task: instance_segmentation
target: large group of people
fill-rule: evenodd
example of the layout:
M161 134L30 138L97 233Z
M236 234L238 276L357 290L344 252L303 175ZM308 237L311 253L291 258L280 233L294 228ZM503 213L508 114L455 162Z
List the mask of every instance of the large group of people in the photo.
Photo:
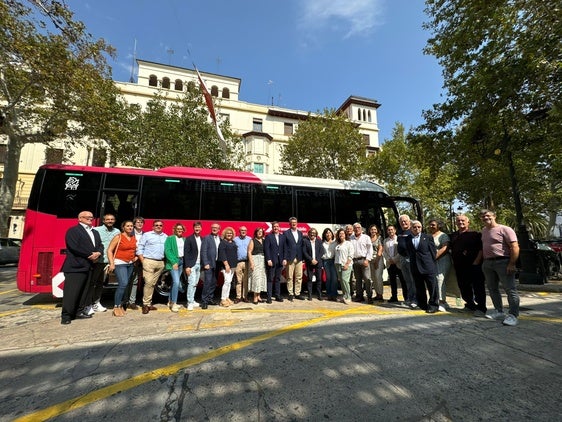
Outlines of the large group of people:
M404 215L399 216L399 230L393 225L387 226L385 239L378 226L372 225L366 229L359 223L350 224L333 231L327 227L320 235L314 227L302 234L296 217L289 218L289 228L281 234L279 222L272 222L269 235L259 226L250 237L245 226L238 227L238 236L232 226L221 229L219 223L211 223L211 233L203 237L201 222L194 222L191 235L185 237L186 228L180 223L174 224L172 236L165 235L163 221L155 219L151 231L143 232L144 219L140 217L121 223L121 231L115 228L115 215L103 215L101 227L92 228L93 213L85 210L78 215L79 224L66 232L66 258L62 268L65 278L61 323L68 324L74 319L91 318L94 313L107 311L100 302L102 284L108 273L114 273L117 281L112 315L123 318L127 309L137 309L137 286L142 278L142 315L158 309L153 303L154 288L164 271L170 271L171 279L168 307L174 313L183 308L178 302L179 291L183 291L182 276L187 279L186 304L188 312L199 306L203 310L212 305L230 307L241 302L262 303L283 302L280 285L284 268L289 300L330 300L346 304L351 302L383 303L383 269L387 269L391 293L387 303L399 303L397 285L401 286L403 299L401 306L431 313L448 311L446 283L451 271L455 271L465 310L479 317L501 320L504 325L516 325L519 312L519 299L515 283L515 264L519 254L517 237L511 228L496 223L494 211L483 210L480 217L484 226L481 233L470 229L467 215L456 216L457 230L449 236L443 232L441 223L433 218L428 224L428 234L424 233L421 222ZM507 295L510 310L504 314L500 289L500 283ZM486 283L495 309L489 312L486 307ZM218 276L222 273L223 282L218 301L215 297ZM201 279L203 283L200 302L195 302L195 291Z

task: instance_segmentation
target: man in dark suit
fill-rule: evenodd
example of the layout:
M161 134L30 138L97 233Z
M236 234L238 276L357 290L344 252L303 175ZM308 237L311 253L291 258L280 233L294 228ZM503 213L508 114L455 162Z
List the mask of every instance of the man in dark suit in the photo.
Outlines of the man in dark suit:
M287 285L289 296L289 301L293 301L293 297L300 300L305 300L301 293L303 271L302 266L303 257L302 253L303 235L298 229L298 221L296 217L292 217L289 219L290 229L283 233L283 251L284 255L283 266L286 266Z
M274 221L272 224L272 232L265 237L264 242L264 254L266 263L267 277L267 303L271 303L273 294L277 302L283 302L280 290L280 279L283 266L283 238L280 232L280 227L278 222Z
M322 301L322 286L321 271L323 267L322 259L323 249L322 241L318 237L317 229L310 228L308 232L308 237L303 239L303 257L306 265L308 296L308 300L312 300L312 288L315 280L317 284L317 294L318 300Z
M437 272L436 255L436 248L434 240L432 236L421 232L422 228L421 222L414 220L411 223L411 232L406 239L405 243L409 255L412 274L415 284L418 306L423 309L428 313L433 313L437 312L439 305L438 300L438 288L436 276ZM426 293L426 287L429 293L429 302Z
M200 235L202 227L200 222L195 222L193 225L193 234L187 237L184 242L184 254L183 258L185 273L188 277L187 296L187 307L188 311L191 311L198 306L194 299L196 288L199 282L201 271L200 249L201 251L202 240Z
M215 305L218 303L214 300L214 296L217 280L218 272L220 268L218 257L218 246L220 242L220 235L219 237L220 225L214 222L211 226L211 234L210 234L202 239L201 250L201 266L203 270L204 276L201 304L201 309L207 309L209 305Z
M72 319L80 319L91 318L91 315L85 314L78 311L81 298L91 278L93 265L103 255L103 247L99 233L92 229L93 214L88 211L81 211L78 216L79 224L68 229L65 236L66 250L66 257L61 270L64 273L65 279L63 290L63 294L61 318L61 324L65 325L70 324Z

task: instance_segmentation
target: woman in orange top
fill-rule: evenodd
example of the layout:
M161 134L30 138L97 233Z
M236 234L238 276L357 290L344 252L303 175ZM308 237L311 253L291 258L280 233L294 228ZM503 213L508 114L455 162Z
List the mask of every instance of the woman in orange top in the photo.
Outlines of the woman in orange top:
M124 316L125 312L123 308L123 297L133 270L133 265L137 258L135 254L136 250L136 238L133 232L133 221L125 220L121 226L122 232L119 236L115 236L110 243L107 253L109 264L109 272L114 271L118 282L118 286L115 293L113 315L120 317Z

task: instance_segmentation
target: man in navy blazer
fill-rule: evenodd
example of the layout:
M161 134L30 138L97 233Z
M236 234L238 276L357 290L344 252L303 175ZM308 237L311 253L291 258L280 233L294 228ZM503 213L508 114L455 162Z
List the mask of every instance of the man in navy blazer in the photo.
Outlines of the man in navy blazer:
M437 272L436 255L436 248L434 240L432 236L421 232L422 228L421 222L414 220L411 223L411 232L405 240L405 244L410 258L410 265L415 284L418 306L423 309L428 313L435 313L438 309L438 287L436 277ZM426 287L429 293L429 302L426 293Z
M201 266L203 270L204 276L201 304L201 309L207 309L208 305L216 305L217 303L214 299L214 295L217 281L217 277L219 269L218 260L218 246L220 242L220 235L219 237L220 225L214 222L211 226L211 234L210 234L202 239L200 260L201 258Z
M287 285L289 296L289 301L293 301L293 297L300 300L305 300L301 293L303 271L302 266L303 257L302 253L303 235L298 229L298 221L296 217L292 217L289 219L290 229L283 233L284 242L283 243L283 251L284 255L283 266L286 266Z
M315 280L317 284L317 296L318 300L322 301L322 286L321 271L323 267L323 262L321 258L323 253L323 247L322 242L318 237L317 229L310 228L308 232L308 237L303 239L303 257L306 265L308 296L308 300L312 300L312 287Z
M280 290L280 279L283 266L283 261L284 257L283 252L283 237L280 233L280 227L278 221L271 222L272 228L272 232L265 237L264 242L264 254L266 263L267 277L267 303L271 303L273 294L277 302L283 302Z
M200 235L202 227L201 222L195 222L193 225L193 234L185 238L184 245L183 267L188 278L187 293L187 308L189 312L197 306L194 298L197 285L198 285L201 273L201 264L200 253L202 242L201 236Z
M92 229L93 214L88 211L81 211L78 216L79 224L68 229L65 236L66 250L66 257L61 270L64 274L65 278L63 289L63 294L61 318L61 324L65 325L70 324L72 319L78 319L91 318L91 316L78 311L81 298L90 280L94 263L103 255L103 247L99 233Z

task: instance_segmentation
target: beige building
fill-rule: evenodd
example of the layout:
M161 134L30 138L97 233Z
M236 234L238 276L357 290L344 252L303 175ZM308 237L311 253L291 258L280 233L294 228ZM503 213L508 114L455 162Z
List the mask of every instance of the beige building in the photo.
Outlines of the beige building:
M309 112L268 105L250 103L239 100L241 79L229 76L200 72L202 77L215 100L215 109L219 120L228 118L233 131L243 137L247 169L256 173L276 174L281 170L281 148L298 128L298 124L309 116ZM10 237L22 237L23 217L34 175L38 167L46 163L62 163L80 165L109 165L109 158L105 151L86 148L74 150L69 158L63 158L70 152L63 150L62 144L54 144L49 148L39 144L29 144L24 147L21 155L19 177L10 230ZM137 103L143 106L160 90L172 101L180 96L190 83L199 84L195 70L141 60L137 60L138 68L137 82L115 82L128 103ZM378 102L369 98L350 96L336 109L355 123L364 137L366 154L373 153L379 149L379 133L377 116ZM6 140L0 138L0 175L6 155Z

